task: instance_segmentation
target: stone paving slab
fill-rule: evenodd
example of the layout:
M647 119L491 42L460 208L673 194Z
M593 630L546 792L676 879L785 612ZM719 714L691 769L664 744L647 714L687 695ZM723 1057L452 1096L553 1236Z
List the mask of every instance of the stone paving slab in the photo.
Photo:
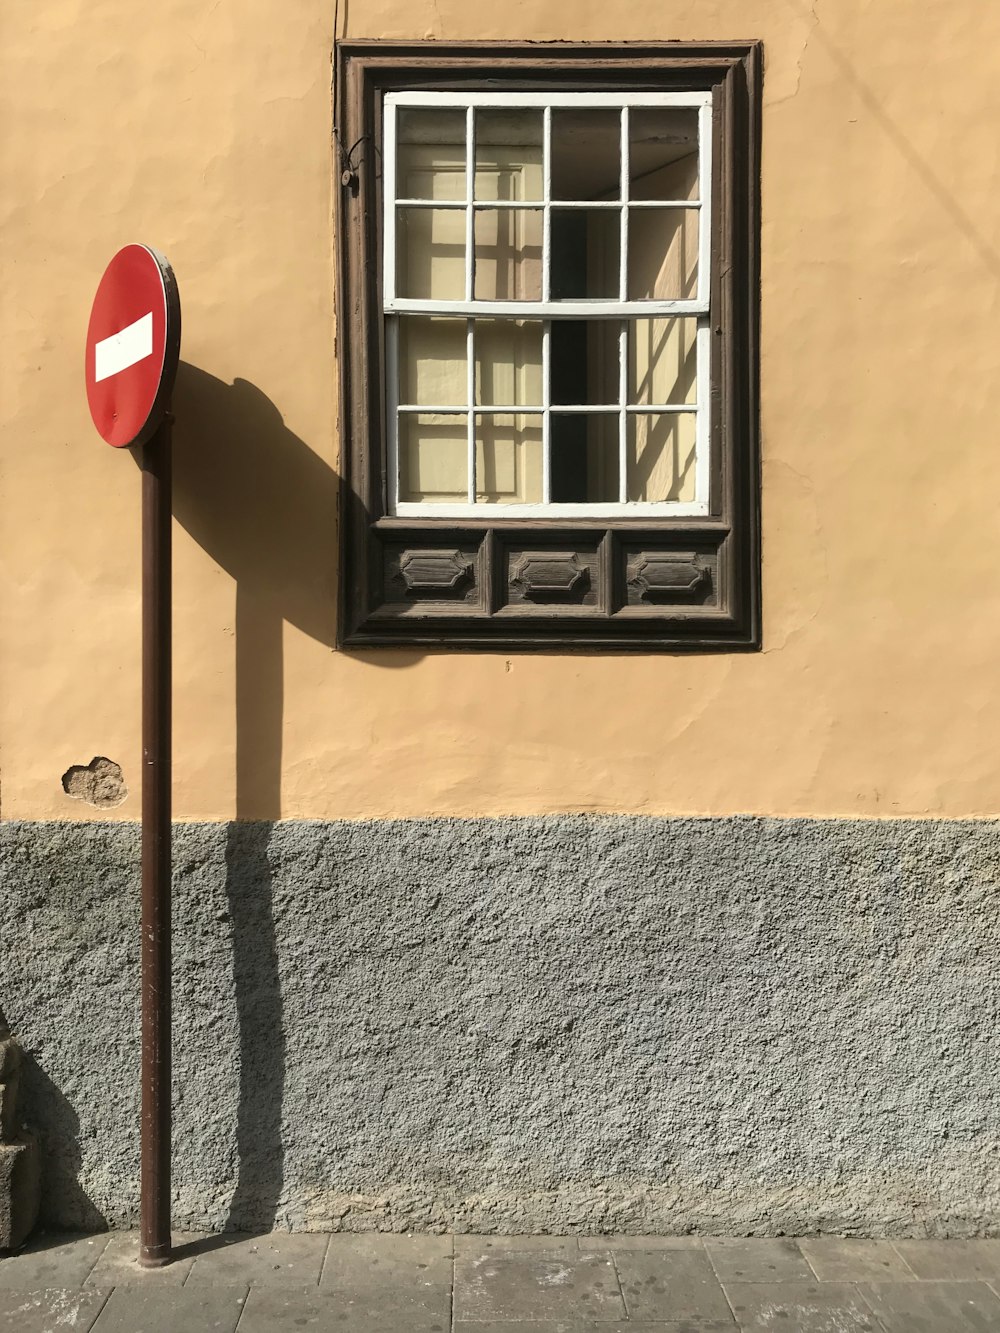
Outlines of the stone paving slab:
M21 1250L0 1260L0 1288L12 1285L24 1290L69 1289L80 1287L98 1262L109 1243L111 1236L107 1233L91 1236L44 1233L35 1237Z
M0 1333L89 1333L109 1297L108 1291L81 1288L38 1290L23 1290L13 1287L5 1287L0 1294Z
M913 1279L915 1275L890 1241L847 1238L803 1238L797 1243L818 1279L825 1281L876 1282Z
M187 1247L181 1253L194 1252L195 1261L184 1288L202 1285L271 1285L284 1284L297 1287L318 1285L329 1241L328 1235L305 1233L273 1233L254 1237L234 1235L219 1237Z
M415 1331L446 1329L451 1325L453 1262L449 1238L396 1236L380 1237L331 1237L320 1281L320 1293L336 1300L344 1327L373 1328L376 1320L388 1318Z
M815 1276L795 1241L784 1239L722 1239L705 1241L705 1249L720 1282L761 1282L812 1281Z
M692 1321L733 1323L732 1312L706 1253L690 1250L652 1252L620 1251L614 1257L629 1318L638 1321Z
M937 1280L966 1280L1000 1278L1000 1240L973 1239L965 1241L955 1240L934 1241L904 1240L895 1242L895 1248L918 1278Z
M455 1261L454 1314L456 1325L461 1321L575 1321L623 1319L627 1316L612 1258L596 1254L563 1255L510 1253L485 1255L459 1254Z
M449 1333L451 1326L450 1316L439 1322L414 1322L408 1312L388 1313L384 1311L372 1312L346 1306L337 1293L313 1288L296 1289L285 1286L270 1288L259 1286L251 1289L237 1333L299 1333L303 1328L317 1333L409 1333Z
M725 1290L742 1333L882 1333L880 1326L858 1289L851 1283L780 1283L726 1284Z
M887 1333L992 1333L1000 1328L1000 1298L983 1282L918 1281L871 1284L860 1288L861 1293L876 1315Z
M193 1289L163 1287L151 1288L123 1286L112 1291L93 1328L93 1333L234 1333L243 1313L249 1290L248 1286Z

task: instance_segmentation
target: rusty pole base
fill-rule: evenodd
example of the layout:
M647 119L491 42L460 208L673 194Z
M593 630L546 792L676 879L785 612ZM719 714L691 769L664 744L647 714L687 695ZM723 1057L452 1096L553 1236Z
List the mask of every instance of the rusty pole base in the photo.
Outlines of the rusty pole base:
M173 1256L169 1249L165 1254L150 1253L140 1252L138 1263L140 1267L147 1269L154 1269L166 1267L173 1262Z

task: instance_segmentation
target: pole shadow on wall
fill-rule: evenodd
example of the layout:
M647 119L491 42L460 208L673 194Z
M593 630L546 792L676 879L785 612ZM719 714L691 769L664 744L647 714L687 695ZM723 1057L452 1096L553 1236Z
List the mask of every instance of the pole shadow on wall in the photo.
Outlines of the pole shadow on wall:
M230 385L182 361L174 394L174 515L183 527L236 582L235 632L236 818L227 828L226 890L232 933L234 985L239 1035L239 1083L236 1132L238 1176L226 1223L227 1231L269 1231L274 1224L283 1186L282 1104L286 1067L286 1047L274 908L274 883L269 851L273 822L281 816L284 621L288 621L331 649L335 641L337 479L332 469L287 428L276 406L252 383L239 379Z

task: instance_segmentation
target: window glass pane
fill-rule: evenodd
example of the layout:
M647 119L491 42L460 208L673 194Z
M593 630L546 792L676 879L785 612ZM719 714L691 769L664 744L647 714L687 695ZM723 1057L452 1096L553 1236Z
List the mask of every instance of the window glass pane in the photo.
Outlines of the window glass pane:
M579 413L569 414L553 412L550 421L550 440L551 450L550 473L551 500L558 503L585 502L617 502L619 498L619 425L617 413Z
M568 200L619 199L621 176L620 156L621 134L621 112L617 109L589 109L573 110L555 108L552 113L551 166L551 198Z
M554 208L551 213L550 293L552 299L618 299L620 286L620 210L562 209Z
M634 108L630 111L629 150L629 198L639 200L674 200L698 198L698 111L694 108Z
M468 446L467 419L465 415L441 415L399 413L398 421L399 499L404 502L413 501L463 503L468 499Z
M400 108L397 114L397 198L465 200L466 196L466 114L462 109Z
M465 300L465 209L450 210L412 207L402 207L397 210L398 223L397 242L397 294L406 299Z
M475 298L481 300L541 300L541 292L543 217L541 209L477 209L475 217Z
M528 503L542 501L542 419L540 415L482 415L476 421L476 497L479 502L500 503Z
M697 320L693 318L635 319L628 324L628 404L696 404Z
M542 163L543 123L541 110L528 109L490 110L476 111L475 126L475 198L479 200L523 200L540 201L543 196Z
M476 369L476 403L501 406L538 405L542 404L542 323L538 321L508 320L476 320L474 327L474 342Z
M554 404L618 404L620 395L619 366L619 335L621 326L619 320L552 320L550 335L550 366L551 386L550 401Z
M696 413L650 414L629 414L626 455L627 465L627 496L629 501L694 501L695 495Z
M698 277L699 209L630 209L629 222L628 278L628 299L641 300L693 299L697 297Z
M399 320L399 401L403 404L453 406L467 406L468 391L466 365L466 320L408 317Z

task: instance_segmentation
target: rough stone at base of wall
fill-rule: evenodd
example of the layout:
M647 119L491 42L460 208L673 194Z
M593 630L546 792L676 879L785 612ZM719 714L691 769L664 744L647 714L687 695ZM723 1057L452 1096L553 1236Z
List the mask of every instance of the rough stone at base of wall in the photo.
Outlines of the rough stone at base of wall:
M174 838L174 1226L185 1231L253 1228L753 1234L1000 1235L1000 824L969 822L568 817L178 826ZM22 1113L44 1141L44 1218L62 1227L136 1224L139 1163L138 827L130 824L10 823L0 828L0 911L4 956L1 1002L24 1046Z
M30 1135L22 1134L13 1142L0 1142L0 1251L19 1247L34 1227L38 1218L39 1206L39 1183L40 1167L37 1141Z

